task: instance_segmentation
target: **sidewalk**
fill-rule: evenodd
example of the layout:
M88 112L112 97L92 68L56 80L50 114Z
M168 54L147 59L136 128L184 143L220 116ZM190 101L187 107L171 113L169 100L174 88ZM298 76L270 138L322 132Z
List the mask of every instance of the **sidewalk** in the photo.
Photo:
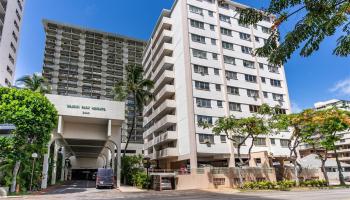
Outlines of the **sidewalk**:
M140 189L132 186L125 185L121 185L118 189L119 191L128 193L141 192L147 192L147 190Z

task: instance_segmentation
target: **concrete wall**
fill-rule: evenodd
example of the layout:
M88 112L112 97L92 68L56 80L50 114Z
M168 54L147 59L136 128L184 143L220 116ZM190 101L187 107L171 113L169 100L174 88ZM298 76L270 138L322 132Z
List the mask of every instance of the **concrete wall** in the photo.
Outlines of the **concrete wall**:
M100 158L81 158L73 156L73 157L70 158L71 166L72 164L72 169L93 169L102 168L104 165L104 161L103 159L99 157Z
M64 130L63 134L64 138L68 139L73 139L92 140L106 140L107 138L107 125L102 124L91 124L81 123L65 122L64 126Z

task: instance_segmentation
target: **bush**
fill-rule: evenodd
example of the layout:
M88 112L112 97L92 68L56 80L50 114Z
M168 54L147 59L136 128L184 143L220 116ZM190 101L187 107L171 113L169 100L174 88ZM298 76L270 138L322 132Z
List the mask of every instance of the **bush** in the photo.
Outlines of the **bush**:
M150 185L150 179L145 172L137 172L135 175L134 173L132 177L133 185L134 185L139 188L148 189Z
M300 184L300 186L305 187L326 187L327 185L327 181L323 180L304 180L306 181L301 181Z
M143 167L142 162L143 159L141 155L135 155L133 156L123 156L121 159L121 177L123 178L123 182L128 185L134 185L133 180L133 176L143 171Z
M260 190L273 189L284 190L288 190L291 188L296 187L296 182L292 180L283 180L285 181L272 182L268 181L252 182L245 182L242 187L242 189ZM325 187L327 186L327 182L324 180L308 180L304 181L301 181L300 184L301 187Z

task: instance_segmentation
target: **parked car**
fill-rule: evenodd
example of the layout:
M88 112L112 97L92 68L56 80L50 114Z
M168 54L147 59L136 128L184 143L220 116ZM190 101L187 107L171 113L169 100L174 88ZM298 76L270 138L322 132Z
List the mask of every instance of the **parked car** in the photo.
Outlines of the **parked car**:
M99 168L96 175L96 189L105 188L110 188L110 189L114 188L114 178L113 169L109 168Z
M170 180L168 179L162 179L161 186L162 190L172 190L172 185Z

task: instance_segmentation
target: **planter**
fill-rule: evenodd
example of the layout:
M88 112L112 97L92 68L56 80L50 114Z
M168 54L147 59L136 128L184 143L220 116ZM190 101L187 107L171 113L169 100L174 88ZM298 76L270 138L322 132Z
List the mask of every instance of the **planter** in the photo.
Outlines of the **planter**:
M8 193L9 189L9 187L0 187L0 197L6 197Z

